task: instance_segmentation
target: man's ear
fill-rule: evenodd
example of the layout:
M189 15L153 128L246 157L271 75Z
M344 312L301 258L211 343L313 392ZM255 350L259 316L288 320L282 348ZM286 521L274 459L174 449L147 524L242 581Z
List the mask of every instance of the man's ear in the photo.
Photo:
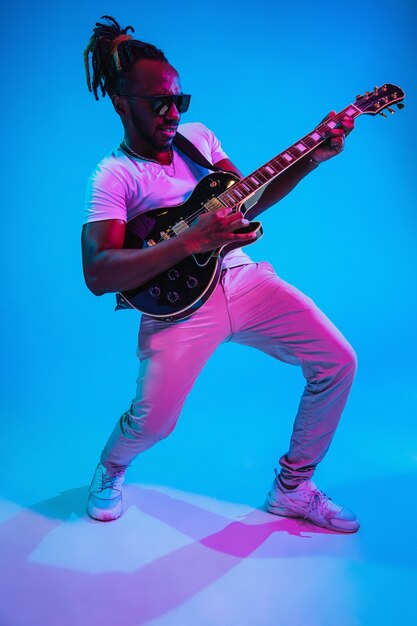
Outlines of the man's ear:
M111 98L116 113L122 117L126 117L128 112L128 108L127 107L126 102L120 95L114 94Z

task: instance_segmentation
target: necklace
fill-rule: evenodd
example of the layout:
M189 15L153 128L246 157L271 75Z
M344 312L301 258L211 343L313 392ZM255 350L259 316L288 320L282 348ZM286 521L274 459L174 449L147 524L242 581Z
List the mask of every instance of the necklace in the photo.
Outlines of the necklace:
M169 151L170 163L165 165L154 159L144 156L140 154L135 151L123 141L120 145L120 148L127 154L146 161L156 163L165 171L167 175L171 177L175 177L176 171L175 172L174 152L172 146ZM166 168L171 168L171 172L170 170Z

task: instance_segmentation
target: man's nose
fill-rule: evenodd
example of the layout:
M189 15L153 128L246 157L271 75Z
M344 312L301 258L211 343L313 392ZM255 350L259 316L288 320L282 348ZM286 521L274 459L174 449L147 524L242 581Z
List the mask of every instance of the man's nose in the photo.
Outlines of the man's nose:
M172 102L171 106L164 116L165 120L167 118L174 121L179 121L180 119L180 113L179 113L176 105L175 102Z

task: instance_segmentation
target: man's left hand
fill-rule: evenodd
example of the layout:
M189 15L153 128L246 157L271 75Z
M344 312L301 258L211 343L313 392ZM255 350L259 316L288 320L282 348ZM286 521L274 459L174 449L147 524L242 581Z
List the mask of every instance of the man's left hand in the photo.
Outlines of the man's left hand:
M345 116L338 125L338 126L333 129L329 128L325 135L326 139L322 144L310 153L310 155L313 159L318 164L327 160L338 154L343 150L345 137L354 129L354 119L349 116ZM322 121L322 123L330 119L336 115L336 111L331 111Z

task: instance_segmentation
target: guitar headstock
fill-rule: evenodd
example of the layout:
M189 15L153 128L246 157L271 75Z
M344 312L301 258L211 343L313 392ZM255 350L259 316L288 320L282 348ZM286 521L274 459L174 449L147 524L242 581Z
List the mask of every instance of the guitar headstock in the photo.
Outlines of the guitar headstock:
M357 96L354 105L364 114L369 114L373 115L380 114L386 117L386 115L382 112L386 107L390 113L395 113L394 109L390 108L391 105L396 104L399 109L403 109L405 105L401 103L405 95L402 89L397 86L390 84L386 84L381 87L375 87L373 91Z

